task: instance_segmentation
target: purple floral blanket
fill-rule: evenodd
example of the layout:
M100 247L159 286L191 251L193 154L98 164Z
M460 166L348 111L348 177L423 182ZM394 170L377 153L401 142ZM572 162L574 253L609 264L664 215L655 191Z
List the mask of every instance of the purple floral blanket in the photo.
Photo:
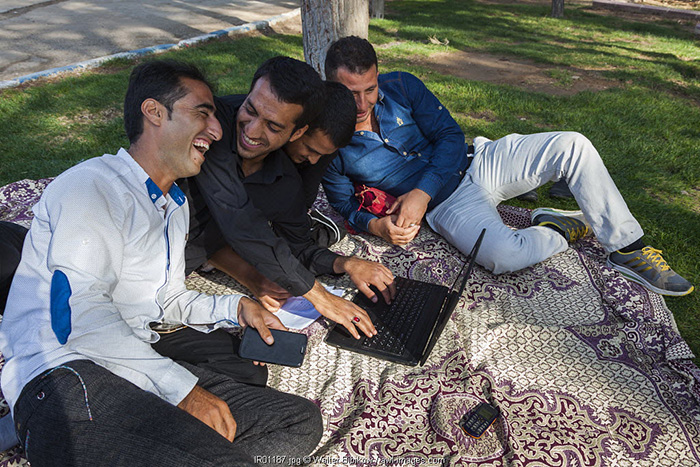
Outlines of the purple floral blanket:
M329 324L321 319L304 331L309 337L308 353L302 368L270 367L270 386L306 397L318 403L325 418L325 433L315 453L307 459L312 465L658 466L700 466L700 372L662 297L628 281L605 266L605 253L594 238L586 238L545 262L515 273L495 276L477 267L452 317L424 367L407 367L340 350L323 342ZM424 225L417 239L404 249L365 235L351 235L333 247L338 252L384 262L396 275L451 285L465 261L464 256ZM0 188L0 219L29 224L31 217L29 209L49 180L23 181ZM463 414L484 400L500 408L500 418L479 440L463 435L457 424ZM195 273L188 278L189 287L209 293L229 293L243 288L225 275L214 272L203 277ZM501 205L503 221L517 229L529 225L528 210ZM18 447L0 456L0 466L27 465ZM322 277L323 282L353 290L348 278ZM316 207L338 219L321 195Z

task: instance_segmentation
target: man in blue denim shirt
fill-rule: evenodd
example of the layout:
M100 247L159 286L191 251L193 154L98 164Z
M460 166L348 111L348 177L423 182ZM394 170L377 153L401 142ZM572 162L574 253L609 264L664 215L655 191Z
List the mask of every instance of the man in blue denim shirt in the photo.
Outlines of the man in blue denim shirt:
M644 244L642 228L632 215L591 142L581 134L573 132L555 132L526 135L511 134L494 142L483 137L474 138L474 146L466 146L463 132L445 108L418 78L403 71L378 75L376 52L368 41L355 37L345 37L332 44L326 56L325 69L327 79L343 83L353 92L358 107L356 129L352 141L329 166L323 184L329 201L356 229L380 236L393 244L405 245L414 239L424 216L432 228L463 252L469 252L484 227L487 231L477 259L478 263L497 274L525 268L566 250L569 244L593 231L609 254L608 265L655 292L668 295L684 295L693 291L693 286L669 267L657 250ZM503 223L496 208L501 201L516 197L550 181L565 179L583 211L566 211L544 208L533 210L531 228L512 230ZM384 217L378 217L361 209L355 194L355 183L381 189L397 198Z

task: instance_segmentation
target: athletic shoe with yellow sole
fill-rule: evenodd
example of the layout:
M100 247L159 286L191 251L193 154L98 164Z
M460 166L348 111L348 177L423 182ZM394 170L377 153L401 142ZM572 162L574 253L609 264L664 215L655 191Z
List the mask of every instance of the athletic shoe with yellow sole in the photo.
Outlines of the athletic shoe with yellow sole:
M662 295L679 296L687 295L694 290L694 286L681 276L674 272L666 262L661 255L662 251L647 246L639 250L635 250L629 253L617 251L610 254L607 261L608 266L618 271L629 280L639 283L650 290Z
M553 227L557 230L563 233L568 242L574 242L582 238L591 233L590 226L586 221L582 211L571 211L554 209L554 208L543 207L533 210L531 214L531 221L532 225L545 226Z

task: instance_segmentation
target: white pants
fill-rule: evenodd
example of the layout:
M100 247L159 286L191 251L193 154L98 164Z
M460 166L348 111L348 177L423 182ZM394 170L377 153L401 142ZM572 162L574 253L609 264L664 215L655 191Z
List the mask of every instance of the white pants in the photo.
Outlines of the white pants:
M465 254L469 253L483 228L488 229L476 260L479 264L496 274L514 271L533 265L565 250L568 246L563 236L550 228L535 226L515 231L504 225L495 207L503 201L518 196L551 181L564 178L597 237L608 253L622 248L642 237L642 228L632 215L591 142L581 134L573 132L552 132L529 135L512 134L494 141L479 137L474 140L475 152L473 161L461 183L449 197L426 216L430 226Z

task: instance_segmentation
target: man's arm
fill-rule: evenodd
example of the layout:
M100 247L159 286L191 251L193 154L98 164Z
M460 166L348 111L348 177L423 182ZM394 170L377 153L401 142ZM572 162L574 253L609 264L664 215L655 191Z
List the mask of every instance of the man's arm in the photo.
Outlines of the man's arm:
M324 189L330 204L337 211L358 231L364 231L383 238L390 243L398 245L405 245L414 238L420 227L419 223L413 226L400 227L395 224L397 215L380 218L360 208L360 204L355 195L355 189L350 177L346 174L342 157L337 157L329 166L323 179Z
M259 300L261 305L267 310L274 312L278 311L284 302L292 296L288 291L268 279L227 245L217 252L210 258L209 263L213 266L227 274L235 279L251 291L252 295Z
M451 116L449 112L426 86L422 81L409 73L402 72L398 75L402 83L404 103L410 106L414 121L431 147L431 156L421 178L414 189L397 198L395 204L389 209L388 214L397 214L395 225L403 227L420 224L424 216L430 201L437 196L440 191L455 173L466 166L465 138L461 129Z
M325 248L319 247L311 236L309 219L304 201L304 182L296 167L284 152L278 151L268 155L259 171L247 177L244 182L245 189L254 206L262 212L266 219L272 226L274 233L286 242L294 256L315 276L334 273L333 264L338 255Z
M355 190L353 182L346 171L343 157L337 157L330 163L322 180L325 193L331 206L348 221L353 228L359 231L369 232L369 225L370 221L378 217L360 208L360 204L355 195Z
M396 293L392 275L388 268L378 263L355 258L347 258L334 253L327 248L319 247L312 239L306 208L302 202L303 183L296 169L283 153L270 154L261 170L280 175L273 182L267 181L264 173L254 174L261 176L256 178L248 177L245 182L245 187L254 205L265 213L275 232L287 241L292 251L308 269L316 275L347 273L363 294L376 301L375 293L368 287L373 284L384 296L388 304Z

